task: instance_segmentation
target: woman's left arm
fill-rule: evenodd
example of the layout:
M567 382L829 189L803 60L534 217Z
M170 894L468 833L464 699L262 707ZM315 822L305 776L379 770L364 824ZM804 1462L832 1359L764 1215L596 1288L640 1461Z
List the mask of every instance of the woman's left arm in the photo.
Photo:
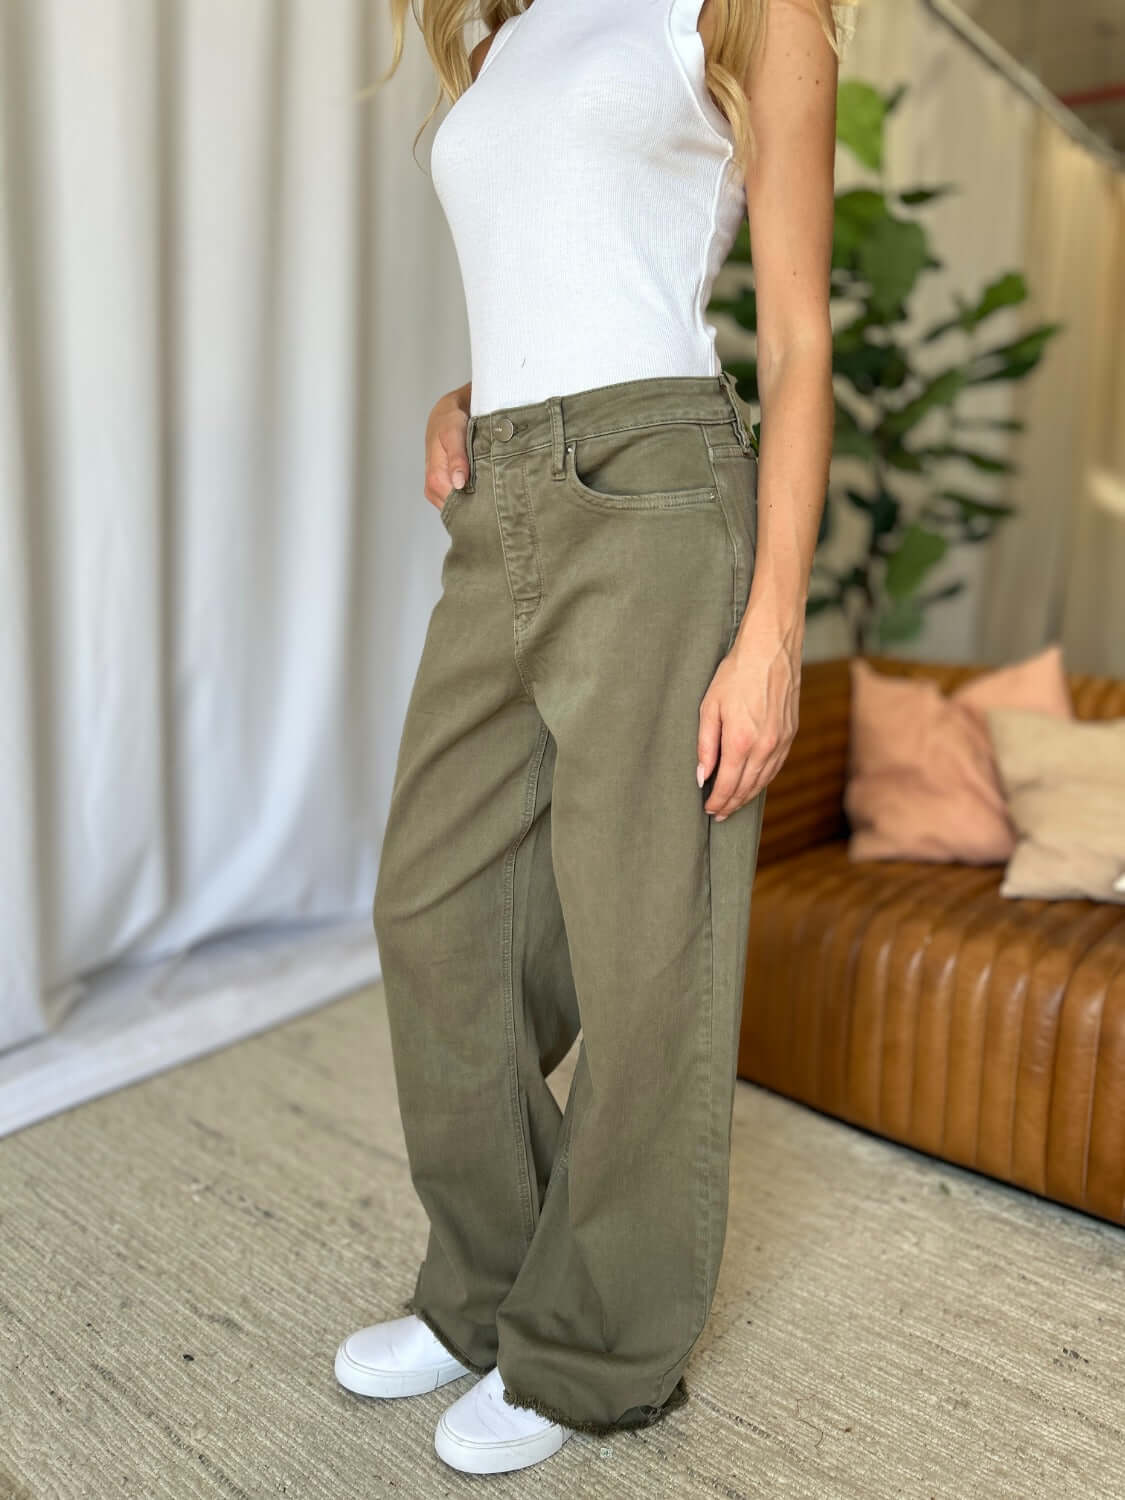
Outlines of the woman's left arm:
M720 821L753 798L780 770L796 733L807 595L827 485L834 421L829 283L833 225L837 61L811 0L770 0L765 43L745 82L756 149L745 177L758 311L757 342L758 387L762 415L758 478L757 548L749 599L734 645L718 669L700 709L698 781L701 787L718 760L719 770L704 809Z

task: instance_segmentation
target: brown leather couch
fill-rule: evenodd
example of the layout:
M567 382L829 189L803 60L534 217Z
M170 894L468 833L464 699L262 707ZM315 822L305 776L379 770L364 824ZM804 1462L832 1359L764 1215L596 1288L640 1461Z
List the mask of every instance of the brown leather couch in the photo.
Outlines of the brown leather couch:
M1115 1222L1125 1224L1125 905L1080 899L1052 901L1000 897L1003 866L849 860L843 798L847 768L850 692L848 657L803 666L799 729L785 765L769 787L752 903L739 1076L882 1136ZM1125 681L1068 673L1075 713L1080 720L1125 716ZM934 678L946 692L986 668L910 662L868 654L876 670Z

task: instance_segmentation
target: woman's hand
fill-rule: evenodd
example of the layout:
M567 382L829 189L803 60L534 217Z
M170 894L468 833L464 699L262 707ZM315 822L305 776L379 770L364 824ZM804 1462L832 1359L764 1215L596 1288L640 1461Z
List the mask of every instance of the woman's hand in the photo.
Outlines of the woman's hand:
M425 438L425 497L440 510L452 489L461 488L467 481L469 470L466 436L471 388L471 382L444 396L435 404L428 419Z
M755 797L776 775L788 755L798 724L804 614L790 620L779 619L775 610L750 598L733 648L721 663L700 706L697 779L700 788L718 763L718 774L703 809L721 821Z

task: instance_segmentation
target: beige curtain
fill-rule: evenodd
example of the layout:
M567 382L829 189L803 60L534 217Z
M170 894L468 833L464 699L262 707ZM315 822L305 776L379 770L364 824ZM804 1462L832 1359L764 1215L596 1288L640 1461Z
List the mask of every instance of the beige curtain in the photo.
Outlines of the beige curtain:
M1031 188L1024 261L1031 297L1024 310L1025 327L1044 320L1063 323L1039 367L1018 391L1017 414L1028 424L1011 449L1019 470L1007 483L1008 497L1019 511L1000 531L988 554L980 616L981 656L995 661L1015 659L1049 640L1060 640L1069 669L1125 677L1125 175L1066 135L1054 121L1042 114L1037 120L1029 165Z

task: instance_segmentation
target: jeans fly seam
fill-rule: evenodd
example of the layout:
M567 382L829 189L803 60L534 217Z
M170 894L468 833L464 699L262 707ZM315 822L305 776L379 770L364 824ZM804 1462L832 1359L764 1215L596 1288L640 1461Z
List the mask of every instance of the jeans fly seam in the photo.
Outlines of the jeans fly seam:
M504 952L503 959L506 1038L509 1050L510 1072L509 1099L520 1183L521 1202L523 1207L528 1246L534 1236L536 1221L532 1183L532 1165L529 1158L527 1134L524 1129L515 1015L514 950L515 868L519 850L525 840L533 821L539 781L549 736L545 722L540 728L536 746L531 758L525 792L525 800L520 829L509 851L505 866L504 899Z
M534 693L524 671L524 664L521 658L520 621L520 610L516 592L517 584L510 564L508 543L505 534L501 475L494 476L494 499L501 554L513 609L513 661L529 702L535 704Z
M520 478L524 495L527 524L535 562L538 586L535 600L529 602L520 613L525 615L536 612L542 600L544 589L544 571L535 518L534 507L531 500L531 487L528 483L526 467L522 467Z

